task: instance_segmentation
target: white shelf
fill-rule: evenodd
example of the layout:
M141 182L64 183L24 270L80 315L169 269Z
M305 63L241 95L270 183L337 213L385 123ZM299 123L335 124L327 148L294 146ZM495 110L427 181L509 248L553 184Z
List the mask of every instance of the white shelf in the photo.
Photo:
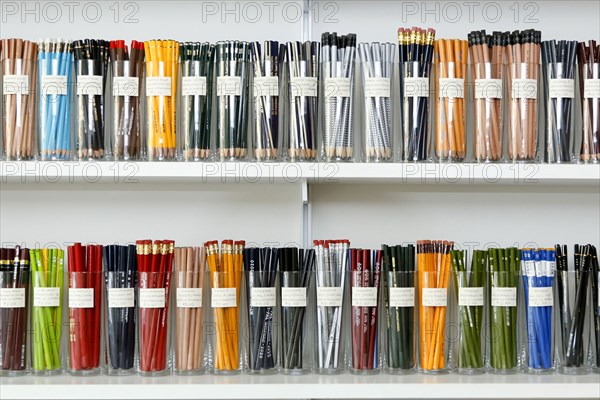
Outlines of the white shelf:
M0 179L2 183L70 183L75 182L106 183L175 182L240 183L272 182L297 183L305 180L310 183L373 183L424 184L514 184L518 185L541 184L557 184L600 185L600 165L554 164L475 164L399 163L377 164L353 163L263 163L241 162L219 163L151 162L46 162L5 162L0 162Z
M257 399L329 398L333 399L402 398L436 399L449 398L490 398L500 399L517 398L540 399L560 398L581 399L597 399L600 395L600 375L572 376L555 375L549 376L537 376L521 375L507 376L485 375L472 377L453 375L431 376L424 375L392 376L383 374L372 376L356 376L350 375L328 376L311 375L298 377L278 375L272 376L209 376L187 377L172 376L155 378L129 377L77 377L63 376L44 378L40 377L0 378L0 396L3 400L36 398L45 399L95 399L116 398L139 399L224 399L228 398Z

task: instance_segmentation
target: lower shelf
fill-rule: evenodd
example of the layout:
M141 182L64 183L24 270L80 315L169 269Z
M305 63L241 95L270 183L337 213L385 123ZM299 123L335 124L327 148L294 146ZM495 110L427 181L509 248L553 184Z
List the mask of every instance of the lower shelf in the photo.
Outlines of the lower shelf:
M480 398L493 399L516 398L543 399L598 399L600 395L600 375L570 376L557 375L545 376L516 375L510 376L484 375L471 377L454 375L431 376L423 375L393 376L384 374L372 376L356 376L350 375L328 376L312 375L295 377L278 375L270 376L214 376L142 378L137 376L121 377L98 376L94 377L72 377L68 376L5 378L0 378L0 398L4 400L15 399L97 399L116 398L139 399L298 399L310 398L355 399L418 398L422 399L463 398Z

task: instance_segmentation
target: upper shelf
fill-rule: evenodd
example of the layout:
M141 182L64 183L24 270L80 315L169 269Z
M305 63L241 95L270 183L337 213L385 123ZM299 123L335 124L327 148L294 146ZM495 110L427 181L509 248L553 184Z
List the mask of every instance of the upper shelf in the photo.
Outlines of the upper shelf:
M52 162L22 162L2 161L0 165L0 178L2 183L99 183L181 182L234 183L249 183L264 182L297 183L301 182L333 184L338 183L380 183L384 182L402 184L511 184L516 185L551 184L600 186L600 165L552 164L476 164L399 163L377 164L353 163L267 163L239 162L216 163L156 162Z

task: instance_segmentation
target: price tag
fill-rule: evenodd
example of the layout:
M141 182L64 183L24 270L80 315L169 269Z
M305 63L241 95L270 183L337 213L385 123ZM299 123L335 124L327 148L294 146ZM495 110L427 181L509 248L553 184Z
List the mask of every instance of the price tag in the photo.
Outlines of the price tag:
M464 98L464 79L456 78L439 78L439 98Z
M392 307L414 307L415 303L415 289L412 287L389 287L389 305Z
M293 77L290 79L291 97L317 97L318 93L318 81L316 77Z
M177 307L182 308L198 308L202 307L202 288L177 288L176 293L176 301Z
M422 306L431 307L443 307L447 306L447 288L422 288Z
M94 288L70 288L68 291L68 299L70 308L94 308Z
M237 306L236 289L234 288L213 288L211 292L211 306L214 308L229 308Z
M276 306L276 292L274 287L261 288L255 287L257 288L251 288L250 307L272 307Z
M357 307L377 307L377 287L352 287L352 306Z
M25 288L0 288L0 308L25 308Z
M67 95L68 91L67 84L67 76L61 75L42 75L41 84L42 95Z
M533 287L529 289L529 307L549 307L553 306L553 294L552 287Z
M365 97L382 97L387 98L391 97L390 78L365 78L365 84L364 89L365 93Z
M237 76L217 76L217 96L241 96L242 89L241 84L241 77Z
M155 288L151 289L140 289L139 297L140 308L164 308L166 303L165 294L165 288Z
M584 98L600 98L600 79L585 79L584 84Z
M91 95L89 96L103 95L103 77L95 75L77 75L77 95Z
M502 99L502 79L476 79L475 82L475 99Z
M326 78L325 81L325 98L338 97L351 97L351 83L350 78Z
M483 287L460 287L458 291L458 306L484 306L484 292Z
M159 96L171 96L172 92L171 84L172 86L171 77L146 77L146 97Z
M549 84L549 90L550 98L574 98L575 88L574 79L550 79Z
M134 288L108 288L108 308L131 308L135 306L134 295Z
M419 77L405 77L404 80L404 97L429 97L429 78Z
M117 96L122 96L137 97L139 93L139 78L135 77L113 77L113 95L119 97Z
M4 75L3 82L3 95L15 95L17 94L22 95L29 95L29 75Z
M283 307L306 307L307 303L306 288L304 287L281 287L281 302Z
M491 302L493 307L517 307L517 289L514 287L492 287L491 294Z
M182 77L182 96L206 96L207 92L207 80L205 76L192 76L188 77Z
M513 79L513 82L511 90L511 97L514 99L537 99L538 89L537 80L533 79Z
M317 306L332 307L340 307L342 304L343 296L343 292L341 287L317 287Z
M34 287L34 307L60 307L60 288L56 287L49 287L45 288L39 287Z
M278 77L274 76L266 76L264 77L255 77L253 84L253 92L255 97L264 96L279 96L279 82Z

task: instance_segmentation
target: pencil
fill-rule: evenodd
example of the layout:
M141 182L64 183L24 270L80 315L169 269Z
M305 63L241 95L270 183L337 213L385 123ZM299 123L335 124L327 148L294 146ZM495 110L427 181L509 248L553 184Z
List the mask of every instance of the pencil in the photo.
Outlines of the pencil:
M597 90L600 77L600 45L596 45L596 40L590 40L587 46L582 42L579 43L577 49L577 58L579 71L580 91L582 110L582 135L579 156L579 161L587 163L598 163L600 156L600 95Z

